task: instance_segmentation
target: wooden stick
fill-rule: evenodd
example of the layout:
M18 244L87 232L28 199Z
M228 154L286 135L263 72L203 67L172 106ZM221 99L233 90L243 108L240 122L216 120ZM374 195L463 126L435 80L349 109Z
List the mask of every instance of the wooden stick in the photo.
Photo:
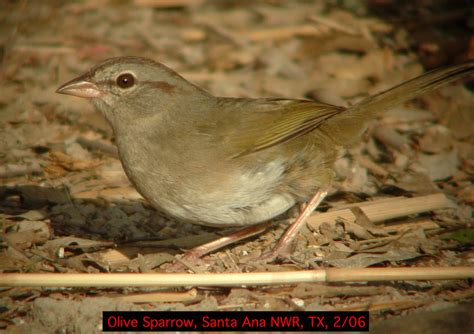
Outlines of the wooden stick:
M207 273L203 274L163 273L80 273L76 274L26 273L8 273L0 274L0 287L7 287L171 287L194 286L249 286L291 284L307 282L352 282L375 281L412 280L462 279L474 277L474 267L446 267L434 268L366 268L348 269L332 268L320 270L276 272L242 273Z
M136 189L130 186L131 187L121 187L101 189L96 189L88 191L84 191L71 194L76 199L91 199L104 198L110 200L119 200L123 199L132 200L138 200L143 199L141 195L136 191Z
M306 24L306 25L289 26L265 29L253 31L242 32L241 36L242 35L248 38L249 40L258 42L264 40L282 40L291 38L295 36L319 36L327 33L328 29L327 27L323 26L318 27L313 25Z
M395 130L391 127L380 125L375 130L373 134L375 138L384 144L408 156L411 150L407 137L402 135Z
M193 5L198 5L203 1L197 0L134 0L134 4L138 6L146 7L161 8L172 8L187 7Z
M413 219L405 221L395 224L388 224L380 227L386 232L389 233L400 232L409 228L414 229L420 228L424 230L430 230L439 229L440 225L436 224L436 223L429 219L423 218L416 218L418 219ZM371 240L366 240L369 241Z
M361 166L367 168L368 170L374 174L379 175L385 177L389 175L389 172L385 169L376 163L372 160L365 156L362 155L357 158Z
M95 140L90 140L86 138L82 137L78 137L76 141L82 146L87 149L92 150L96 150L106 154L113 157L118 158L118 150L116 146L114 145Z
M30 174L43 174L43 170L39 165L31 166L20 166L16 165L14 166L0 167L0 179L17 177ZM7 168L11 168L12 169L7 169Z
M18 45L14 47L13 46L12 52L25 53L33 53L47 55L60 54L65 55L69 54L73 54L77 52L74 48L66 47L51 46L41 45L32 46L30 45Z
M311 15L307 18L315 23L322 24L334 30L346 33L352 35L361 35L361 33L348 26L343 24L343 23L335 21L327 17L323 17L318 15Z
M373 222L379 222L387 220L437 209L445 208L453 206L452 202L442 193L435 194L411 198L397 198L390 201L386 199L380 201L364 202L352 205L360 207L367 217ZM356 218L349 208L338 210L322 213L315 213L306 221L316 229L320 223L334 221L339 217L354 223Z

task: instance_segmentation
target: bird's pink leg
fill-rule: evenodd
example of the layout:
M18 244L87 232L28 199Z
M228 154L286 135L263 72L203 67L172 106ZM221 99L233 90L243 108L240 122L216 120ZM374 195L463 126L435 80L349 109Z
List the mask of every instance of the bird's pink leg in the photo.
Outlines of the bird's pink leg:
M173 270L182 269L186 263L192 264L198 259L207 254L226 246L237 242L263 232L273 223L271 222L266 222L247 227L212 241L196 247L192 249L187 251L175 264L168 268Z
M294 223L291 224L284 234L279 240L275 247L269 252L263 255L260 259L270 262L274 260L279 257L288 257L291 253L291 247L296 236L304 225L307 219L312 213L320 204L326 196L328 192L328 188L318 190L306 205L304 209L297 218Z

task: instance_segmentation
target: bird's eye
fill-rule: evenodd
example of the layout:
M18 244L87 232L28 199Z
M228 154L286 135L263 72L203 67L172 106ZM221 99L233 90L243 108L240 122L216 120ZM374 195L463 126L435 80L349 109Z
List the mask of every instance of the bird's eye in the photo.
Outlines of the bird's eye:
M135 79L133 75L129 73L125 73L120 75L119 75L116 80L117 85L121 88L129 88L133 86L135 82Z

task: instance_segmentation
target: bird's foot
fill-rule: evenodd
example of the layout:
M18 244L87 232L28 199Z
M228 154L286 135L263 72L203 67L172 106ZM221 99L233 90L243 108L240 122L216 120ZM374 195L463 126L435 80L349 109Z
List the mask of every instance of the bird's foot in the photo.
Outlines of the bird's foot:
M194 271L195 265L199 260L203 256L218 249L263 232L272 224L271 221L259 224L250 226L224 236L200 246L194 248L188 251L172 265L166 269L177 271L182 270L186 267Z
M301 207L302 211L298 217L292 225L288 228L280 239L275 247L269 252L262 255L259 259L260 260L266 263L270 263L280 258L284 259L288 259L292 252L292 246L297 235L301 229L304 225L307 219L323 200L327 194L327 189L321 189L313 196L307 204Z

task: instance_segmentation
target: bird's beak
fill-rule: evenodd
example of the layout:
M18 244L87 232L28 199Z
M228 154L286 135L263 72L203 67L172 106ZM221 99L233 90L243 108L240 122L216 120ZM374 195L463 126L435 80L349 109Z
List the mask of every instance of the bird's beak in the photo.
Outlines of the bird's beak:
M83 75L70 81L64 84L57 89L56 92L57 93L69 95L86 98L97 98L103 96L103 91L99 89L99 88L95 83L91 82L88 75Z

